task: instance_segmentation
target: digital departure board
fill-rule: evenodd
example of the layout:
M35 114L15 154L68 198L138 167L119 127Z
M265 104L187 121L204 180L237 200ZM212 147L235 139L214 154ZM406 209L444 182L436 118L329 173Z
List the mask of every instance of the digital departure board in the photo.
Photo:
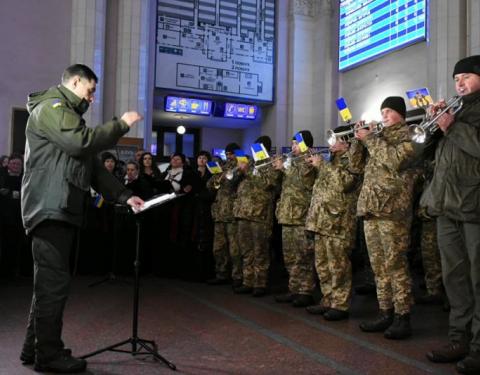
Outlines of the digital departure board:
M241 119L247 119L254 120L256 117L258 109L256 105L251 105L236 103L225 103L224 117L236 118Z
M391 51L419 41L427 39L427 19L428 0L340 0L339 23L339 71L347 69Z
M210 115L212 110L212 100L195 99L171 96L167 96L165 102L165 111L200 115Z

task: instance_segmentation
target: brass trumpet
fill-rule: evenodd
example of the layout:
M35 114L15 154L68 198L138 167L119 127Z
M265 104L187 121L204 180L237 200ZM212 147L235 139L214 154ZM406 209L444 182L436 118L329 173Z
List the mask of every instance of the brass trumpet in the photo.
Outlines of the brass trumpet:
M373 133L378 134L382 132L385 126L382 122L374 122L374 123L365 123L359 126L360 127L355 127L355 125L349 125L340 127L336 129L331 129L327 131L327 143L331 146L335 145L339 139L349 143L354 137L357 130L371 128L369 127L373 124Z
M271 160L265 163L260 164L255 166L254 168L257 172L258 171L266 167L268 167L272 165L277 161L281 159L288 159L293 154L292 150L291 152L284 154L279 155L271 158Z
M437 122L440 117L447 112L452 110L451 114L456 114L463 106L463 98L460 96L454 96L447 101L445 107L429 116L428 116L419 124L413 124L408 127L409 135L412 141L416 143L424 143L429 136L433 135L437 131L439 127Z

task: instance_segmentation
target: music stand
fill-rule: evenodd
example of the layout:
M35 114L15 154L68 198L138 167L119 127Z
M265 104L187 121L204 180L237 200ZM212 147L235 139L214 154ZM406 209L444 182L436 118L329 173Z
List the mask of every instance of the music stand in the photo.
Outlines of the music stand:
M138 337L138 319L139 297L139 281L140 261L139 257L140 251L140 234L142 217L141 213L164 204L175 199L180 196L173 193L155 197L146 201L141 210L134 211L136 222L136 248L134 266L134 294L132 332L132 336L125 340L87 354L79 357L83 359L99 354L106 351L110 351L128 353L134 355L146 355L151 354L154 358L163 362L172 370L176 370L176 366L158 353L157 344L152 340L146 340ZM122 350L117 348L127 344L131 344L131 350ZM141 352L142 348L147 352ZM139 350L136 349L139 345Z

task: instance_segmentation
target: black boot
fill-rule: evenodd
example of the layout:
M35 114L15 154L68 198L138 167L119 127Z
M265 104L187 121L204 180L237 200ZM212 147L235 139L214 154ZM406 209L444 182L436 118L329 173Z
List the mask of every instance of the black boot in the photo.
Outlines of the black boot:
M275 301L279 303L289 303L293 302L294 299L298 297L298 294L288 293L276 296L275 297Z
M248 286L242 285L242 286L235 288L234 289L234 293L239 294L248 294L252 293L253 289L253 288Z
M379 313L375 319L371 321L362 322L359 326L362 331L367 332L382 332L386 330L393 322L393 317L394 313L392 308L388 310L380 310Z
M298 297L293 300L292 305L295 307L306 307L314 304L314 301L312 296L307 294L299 294Z
M471 351L469 355L464 359L460 361L456 364L456 368L459 373L466 374L479 374L480 372L480 352L478 351Z
M324 319L328 321L337 321L344 320L348 319L349 315L349 312L344 310L340 310L333 308L331 308L323 314Z
M384 337L390 339L398 340L399 339L403 339L411 336L410 315L409 313L405 314L394 314L394 320L392 324L384 333Z
M60 356L46 363L36 362L34 366L34 370L38 372L68 373L84 372L88 363L83 359L76 358L64 352L61 352Z

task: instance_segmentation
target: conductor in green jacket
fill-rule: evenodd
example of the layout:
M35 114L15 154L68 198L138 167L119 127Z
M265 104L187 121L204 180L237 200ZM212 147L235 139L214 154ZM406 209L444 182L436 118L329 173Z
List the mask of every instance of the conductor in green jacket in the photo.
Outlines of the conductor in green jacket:
M20 359L27 364L35 364L35 371L64 372L78 372L86 370L86 361L72 356L70 350L65 348L61 338L63 313L70 286L69 257L73 245L77 227L82 223L90 187L92 187L106 198L138 208L143 205L143 201L122 185L101 165L96 156L100 151L113 147L117 142L142 116L134 111L124 113L119 120L111 121L95 128L87 127L82 116L93 101L98 78L90 68L84 65L77 64L69 67L63 72L61 85L29 96L27 105L29 114L26 131L25 170L22 183L22 197L21 202L23 222L27 233L31 235L34 264L34 289L26 337Z

